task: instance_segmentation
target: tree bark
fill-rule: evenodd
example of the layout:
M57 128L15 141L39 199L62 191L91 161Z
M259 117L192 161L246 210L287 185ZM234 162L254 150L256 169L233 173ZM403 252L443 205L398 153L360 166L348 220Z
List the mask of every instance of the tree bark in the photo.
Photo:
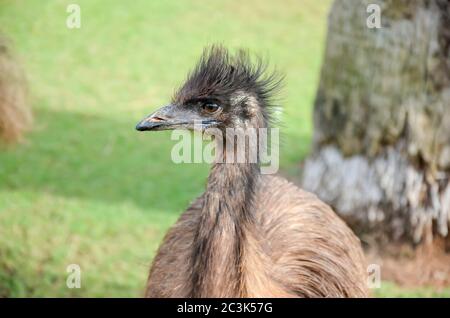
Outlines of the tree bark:
M314 125L313 152L305 162L302 180L303 187L313 192L336 209L360 236L368 234L387 240L407 240L416 243L432 239L437 235L448 237L450 214L450 2L446 0L386 0L368 1L336 0L330 11L326 50L314 110ZM366 23L368 17L367 6L372 3L377 4L381 9L381 28L369 28Z

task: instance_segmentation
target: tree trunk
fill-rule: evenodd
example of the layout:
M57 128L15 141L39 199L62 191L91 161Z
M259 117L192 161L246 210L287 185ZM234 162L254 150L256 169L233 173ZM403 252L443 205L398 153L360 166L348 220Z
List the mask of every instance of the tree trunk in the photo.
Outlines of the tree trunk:
M315 128L312 154L305 162L302 180L303 186L327 202L361 235L369 234L378 238L411 241L415 243L431 239L437 235L447 236L450 217L450 2L446 0L385 0L369 1L337 0L331 8L326 49L314 111ZM367 6L372 3L379 5L381 12L381 28L369 28L366 23L372 13L367 11Z

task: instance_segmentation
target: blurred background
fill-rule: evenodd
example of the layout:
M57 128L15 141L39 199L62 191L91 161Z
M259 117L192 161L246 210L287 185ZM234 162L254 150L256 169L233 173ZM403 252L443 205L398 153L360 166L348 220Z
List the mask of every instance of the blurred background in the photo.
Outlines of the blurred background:
M286 77L282 98L284 109L282 117L281 173L290 179L300 183L304 160L313 148L313 110L321 76L321 67L326 47L327 17L332 1L298 0L201 1L197 0L166 1L76 0L81 9L81 29L66 27L67 6L74 1L0 0L0 30L3 41L3 54L21 66L15 73L18 82L23 71L27 100L22 102L31 109L34 121L25 109L15 117L18 133L10 138L13 142L4 142L0 149L0 297L103 297L136 297L142 295L151 260L164 234L190 202L203 191L208 170L208 165L172 163L170 133L138 134L133 128L140 118L167 102L174 90L182 81L206 45L219 42L233 50L243 47L268 58ZM450 296L449 287L432 285L410 286L383 279L381 288L372 290L375 296ZM80 289L66 287L66 267L73 262L82 268L82 285ZM11 77L2 79L12 85Z

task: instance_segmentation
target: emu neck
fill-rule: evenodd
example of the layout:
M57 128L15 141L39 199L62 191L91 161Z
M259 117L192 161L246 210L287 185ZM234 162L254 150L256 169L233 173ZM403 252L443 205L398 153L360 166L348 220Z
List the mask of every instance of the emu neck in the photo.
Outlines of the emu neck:
M247 230L252 224L254 219L253 198L257 181L259 177L259 168L257 164L251 163L215 163L212 168L209 176L202 209L200 222L195 243L193 259L193 289L192 293L193 297L235 297L245 294L245 282L242 263Z

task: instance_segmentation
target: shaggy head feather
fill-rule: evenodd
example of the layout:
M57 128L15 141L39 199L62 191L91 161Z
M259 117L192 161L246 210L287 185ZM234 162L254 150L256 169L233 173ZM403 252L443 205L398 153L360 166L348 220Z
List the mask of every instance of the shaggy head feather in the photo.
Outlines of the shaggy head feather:
M253 114L261 115L266 126L273 122L273 112L276 108L273 97L279 91L283 77L276 72L267 73L267 64L259 58L253 63L247 51L240 50L234 55L230 54L226 48L215 45L205 49L199 61L193 70L189 73L186 81L176 93L173 98L173 104L186 105L193 104L197 101L207 99L217 101L228 110L246 119ZM236 112L237 107L242 111Z

